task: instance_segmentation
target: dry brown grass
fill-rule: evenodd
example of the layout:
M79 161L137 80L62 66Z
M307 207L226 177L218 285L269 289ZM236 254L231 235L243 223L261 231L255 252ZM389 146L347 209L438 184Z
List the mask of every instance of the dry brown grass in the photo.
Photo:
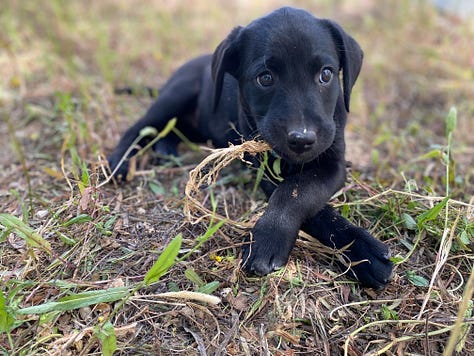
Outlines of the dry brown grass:
M248 278L239 271L240 246L247 229L266 206L261 196L252 194L254 175L229 161L239 159L247 147L198 154L183 150L182 166L138 167L135 179L126 185L101 184L100 157L114 146L123 130L143 112L152 99L139 97L117 97L112 94L115 84L153 85L162 83L172 70L189 57L212 50L233 25L244 23L276 6L280 2L206 2L150 1L146 7L138 1L69 2L20 2L7 0L0 10L0 113L0 138L4 143L0 156L0 212L20 218L23 224L9 229L2 221L0 228L0 283L6 306L0 302L0 330L0 351L13 355L52 354L98 354L105 349L97 328L109 319L117 341L117 354L285 355L446 354L454 347L461 355L474 353L472 304L474 253L474 150L473 25L451 16L441 16L429 7L405 1L371 2L294 1L321 16L338 19L365 48L365 66L354 92L348 128L348 155L353 164L347 187L332 200L341 213L389 244L398 263L391 284L381 293L361 288L336 266L334 252L323 248L314 238L302 235L286 268L264 278ZM140 287L125 299L41 314L20 314L21 309L58 301L77 292ZM191 252L156 283L142 288L140 283L169 242L179 233L184 236L179 258ZM452 105L457 106L458 120L452 143L449 171L441 158L446 147L445 118ZM217 285L211 294L221 299L218 304L204 302L191 293ZM447 185L452 193L444 208L430 219L421 219L445 198ZM214 226L219 216L238 224L224 224L211 238L199 239ZM199 175L213 167L226 166L217 176ZM35 245L30 239L39 237L48 243ZM225 161L216 164L214 159L224 152Z
M231 225L240 229L252 227L253 222L240 222L234 221L228 216L223 216L205 207L202 202L203 198L201 191L204 188L215 186L220 171L235 160L246 162L244 157L246 153L253 156L270 150L270 146L266 143L261 141L248 141L238 145L230 145L229 147L220 149L213 149L208 156L203 159L197 166L190 171L189 178L185 188L184 212L188 219L192 223L197 223L203 219L210 220L214 219L225 220Z

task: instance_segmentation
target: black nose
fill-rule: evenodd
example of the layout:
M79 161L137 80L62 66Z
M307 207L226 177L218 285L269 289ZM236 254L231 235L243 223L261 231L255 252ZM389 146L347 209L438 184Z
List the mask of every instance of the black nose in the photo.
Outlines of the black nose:
M316 142L316 133L313 131L309 131L305 130L303 131L290 131L287 137L287 141L290 148L295 151L305 151L310 149L312 145Z

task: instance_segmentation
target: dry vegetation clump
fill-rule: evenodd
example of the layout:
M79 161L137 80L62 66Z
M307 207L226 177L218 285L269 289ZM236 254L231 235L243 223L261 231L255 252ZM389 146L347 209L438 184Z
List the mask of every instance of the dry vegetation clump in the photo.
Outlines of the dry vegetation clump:
M225 220L232 225L238 228L252 227L254 223L243 224L233 220L227 216L223 216L214 211L207 208L201 203L203 198L201 192L202 188L212 187L216 183L220 171L235 160L246 162L245 157L246 153L253 156L270 151L270 147L267 143L260 141L248 141L238 145L231 145L227 148L215 149L194 168L190 172L188 181L185 190L185 201L184 212L190 222L194 223L199 221L204 218L210 220L214 219Z
M124 84L154 86L163 82L170 72L190 56L211 51L234 24L244 23L276 6L275 1L247 2L219 1L219 7L202 0L191 3L151 1L146 7L139 1L61 2L20 2L9 0L0 8L0 139L3 143L0 158L0 351L10 355L142 354L229 355L328 355L403 354L446 355L452 350L461 356L474 353L473 319L474 222L474 114L473 95L474 31L472 21L438 13L426 4L390 0L382 6L373 1L314 2L301 0L292 3L341 22L360 41L365 52L365 66L354 92L348 127L348 153L352 166L346 187L331 200L341 213L390 245L396 266L392 282L383 292L360 288L337 262L344 252L334 254L311 237L302 234L286 268L262 278L250 278L240 272L240 248L244 235L266 206L262 195L254 189L256 173L236 162L253 148L238 145L227 150L194 152L185 147L178 161L156 167L138 163L134 180L123 185L103 184L103 154L110 151L123 131L152 101L146 96L114 96L113 88Z

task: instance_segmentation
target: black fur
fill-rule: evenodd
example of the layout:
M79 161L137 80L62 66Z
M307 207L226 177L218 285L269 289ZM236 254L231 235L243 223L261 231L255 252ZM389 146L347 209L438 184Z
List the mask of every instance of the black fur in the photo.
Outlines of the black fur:
M264 275L286 264L300 229L314 236L326 245L337 249L350 245L346 254L352 262L365 261L353 266L351 270L363 285L380 289L388 282L392 269L388 248L362 228L352 225L327 204L331 196L343 186L346 176L344 129L350 102L351 90L358 76L362 63L363 54L357 42L334 22L315 18L306 11L285 7L254 21L247 26L235 28L217 48L212 56L208 55L194 59L180 67L161 90L158 98L142 119L128 129L109 158L110 168L115 169L123 154L145 126L154 126L160 131L173 116L178 118L177 127L190 139L199 143L209 140L217 147L240 143L242 139L260 138L270 144L276 156L281 157L282 182L263 182L262 187L269 198L268 207L251 232L250 243L243 248L243 259L246 270L253 274ZM177 137L170 135L154 148L167 154L176 154ZM126 176L127 162L118 169L117 176ZM342 87L338 79L342 71Z

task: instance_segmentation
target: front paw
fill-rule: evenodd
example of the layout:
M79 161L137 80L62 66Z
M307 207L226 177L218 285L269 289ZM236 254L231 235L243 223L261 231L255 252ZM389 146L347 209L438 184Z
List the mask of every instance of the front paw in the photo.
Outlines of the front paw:
M362 285L376 289L383 289L389 281L393 268L393 264L390 260L390 253L388 248L385 244L371 236L366 230L357 227L352 231L354 239L353 243L343 253L348 257L351 263L351 271Z
M280 233L271 230L265 231L254 229L246 244L243 245L242 254L243 267L247 273L259 276L266 275L286 265L296 237L286 235L285 233Z

